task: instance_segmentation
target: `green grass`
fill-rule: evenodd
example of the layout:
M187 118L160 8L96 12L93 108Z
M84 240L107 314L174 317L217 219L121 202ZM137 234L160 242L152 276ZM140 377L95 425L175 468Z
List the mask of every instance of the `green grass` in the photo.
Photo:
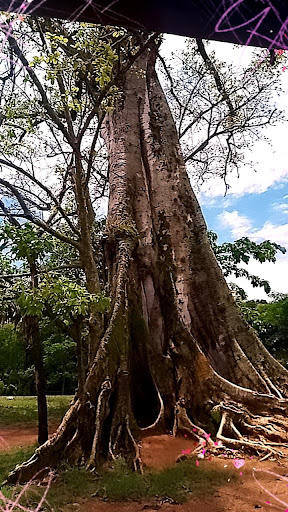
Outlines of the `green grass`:
M22 449L14 449L7 452L0 452L0 485L6 478L9 472L18 464L26 460L31 457L37 445L36 444L33 446L26 447Z
M189 497L212 493L221 485L227 483L228 474L227 470L220 471L211 468L208 461L201 462L197 468L195 464L195 459L187 459L187 460L161 471L146 470L143 475L129 471L124 461L120 460L116 461L113 471L101 471L97 482L99 491L98 492L99 496L106 497L114 501L122 501L128 499L141 499L152 498L156 496L163 498L168 497L180 503L186 501ZM233 478L233 473L228 477Z
M184 502L189 498L212 494L222 485L226 484L228 478L235 480L235 472L227 470L216 470L211 468L208 461L201 461L199 467L195 466L195 459L186 460L162 471L147 470L141 475L130 471L123 460L119 459L114 465L114 469L101 469L96 476L80 468L63 467L56 482L52 484L47 496L48 503L56 512L61 510L64 505L73 503L79 499L88 498L93 495L113 501L121 501L160 498L170 498L180 503ZM15 464L27 459L34 450L30 447L25 450L0 454L0 481L4 480ZM21 503L32 508L36 508L44 491L45 487L37 487L33 486ZM17 493L20 489L7 487L1 490L7 496ZM47 510L51 510L48 506Z
M37 404L36 397L30 396L17 396L13 397L13 400L7 400L7 397L0 396L0 428L6 426L13 426L19 424L28 426L37 424ZM73 397L71 396L47 396L48 408L48 416L49 420L60 420L61 418L68 408L70 402Z

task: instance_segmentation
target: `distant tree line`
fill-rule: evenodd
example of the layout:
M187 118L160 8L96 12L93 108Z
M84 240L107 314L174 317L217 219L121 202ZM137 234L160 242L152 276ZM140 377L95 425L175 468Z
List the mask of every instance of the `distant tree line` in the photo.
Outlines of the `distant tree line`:
M8 323L1 326L0 331L0 349L1 353L0 368L0 395L36 395L34 369L31 347L27 343L20 330L11 323ZM41 337L43 342L44 352L44 366L46 377L46 391L48 395L67 394L74 394L77 383L77 376L75 342L72 339L58 332L51 324L43 322L41 330Z

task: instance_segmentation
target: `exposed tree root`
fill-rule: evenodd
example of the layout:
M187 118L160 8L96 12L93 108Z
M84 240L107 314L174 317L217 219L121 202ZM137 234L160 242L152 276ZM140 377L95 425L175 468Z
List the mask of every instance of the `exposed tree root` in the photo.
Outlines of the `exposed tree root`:
M173 429L173 434L175 437L178 432L188 435L198 441L202 445L204 441L210 448L213 448L214 444L211 438L211 434L209 434L204 430L200 427L193 423L189 418L185 408L185 402L182 398L175 406L175 419Z
M229 457L244 456L248 453L260 458L260 462L266 460L272 456L278 458L285 457L287 453L283 452L280 448L288 448L287 435L287 420L278 416L275 420L277 424L271 425L270 422L272 418L263 416L256 416L251 413L241 405L229 402L223 402L213 407L212 412L221 414L221 418L215 438L217 443L213 442L210 436L201 428L197 427L189 418L185 408L185 400L180 400L177 404L175 410L175 421L173 434L182 433L188 434L199 442L198 446L191 452L190 457L199 454L202 449L203 456L216 455L220 455L224 454ZM186 454L178 457L177 461L187 458ZM278 443L270 440L278 438ZM206 447L203 453L203 446Z
M45 468L49 471L50 468L56 466L61 458L64 450L71 437L73 437L75 430L75 425L79 408L79 400L77 400L70 408L67 412L57 430L51 438L44 444L35 450L35 452L31 458L26 462L15 467L14 471L10 472L5 483L11 484L20 483L24 483L30 480L37 473Z
M95 432L94 436L91 450L91 454L87 465L87 469L93 468L97 465L98 457L98 453L100 442L101 432L103 425L104 421L107 417L110 411L109 405L108 403L112 387L110 379L107 377L105 381L102 384L100 393L98 398L96 411L95 424Z

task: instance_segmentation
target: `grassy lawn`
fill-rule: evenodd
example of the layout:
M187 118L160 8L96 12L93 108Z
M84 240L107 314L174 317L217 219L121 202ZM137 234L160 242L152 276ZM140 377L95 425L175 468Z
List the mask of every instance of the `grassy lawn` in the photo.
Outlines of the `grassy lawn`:
M197 468L195 464L195 459L189 459L162 471L147 470L141 475L130 471L123 460L116 461L113 469L101 469L97 475L92 474L80 468L63 467L56 480L48 491L47 499L49 506L44 510L49 510L53 508L55 512L61 511L64 505L74 503L80 499L96 496L106 500L118 501L160 498L170 498L180 503L184 502L190 498L213 494L220 486L226 484L229 477L233 481L236 477L233 471L211 469L208 461L202 461ZM33 453L33 447L24 450L11 452L4 454L0 454L0 482L4 480L9 470L21 461L25 460ZM46 487L32 486L21 501L22 505L28 506L32 509L36 508ZM21 488L11 488L5 487L1 489L5 496L16 496Z
M37 424L37 404L36 397L30 396L14 396L12 401L3 396L0 396L0 428L6 426L13 426L19 424L27 426ZM63 415L66 411L73 397L71 396L47 396L48 408L48 419L57 421L60 420Z

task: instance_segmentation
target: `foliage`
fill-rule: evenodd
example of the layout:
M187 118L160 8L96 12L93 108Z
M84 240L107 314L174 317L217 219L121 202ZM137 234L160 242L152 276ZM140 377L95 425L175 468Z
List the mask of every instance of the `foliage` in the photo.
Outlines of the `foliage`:
M270 294L274 299L272 302L260 301L248 301L245 291L240 287L234 283L228 283L233 293L244 317L249 324L257 333L261 340L272 355L286 366L288 366L288 295ZM232 274L236 277L245 277L250 281L253 286L262 286L268 295L271 290L269 283L256 276L252 275L245 269L237 266L242 263L248 264L251 257L262 263L266 261L276 262L276 253L279 251L284 254L286 249L277 244L267 240L258 244L245 237L238 240L233 243L229 243L217 244L217 233L210 231L208 233L211 246L218 261L226 277Z
M48 305L54 315L66 325L70 325L71 321L80 316L84 317L92 310L102 313L106 312L109 307L110 302L108 297L103 293L95 294L91 294L83 287L66 277L54 277L50 276L43 279L40 283L37 289L25 290L20 293L18 301L21 311L23 315L34 315L40 317L45 313L45 308Z
M15 263L7 252L6 243L2 245L2 254L0 251L0 275L4 275L5 279L0 277L0 288L1 292L0 297L0 318L2 322L11 321L15 316L16 310L17 310L14 299L14 293L12 292L13 280L9 278L9 274L16 274L19 270Z
M44 365L47 378L47 387L49 391L59 392L61 388L61 394L65 396L65 390L69 389L72 393L77 386L76 356L75 351L76 343L70 338L62 334L53 334L44 340Z
M266 331L267 327L263 321L263 319L259 311L255 306L254 308L254 301L244 301L238 300L238 304L244 317L249 324L257 333L260 338L262 338L262 336Z
M30 382L31 376L27 370L25 372L25 361L26 345L25 343L14 326L10 324L5 324L0 329L0 351L1 355L0 360L0 395L13 395L17 393L24 394L30 391Z
M70 73L78 76L82 74L88 75L89 79L92 80L102 89L111 81L114 65L118 58L116 53L111 46L110 42L103 41L98 37L102 30L93 29L93 25L88 25L84 23L75 23L77 28L73 33L73 44L71 44L71 35L69 40L69 34L67 29L67 38L62 34L58 35L55 31L55 26L50 28L53 32L46 31L45 35L47 42L46 48L40 51L38 55L34 56L29 65L40 70L45 69L46 73L46 80L53 85L59 76L59 73ZM81 103L77 99L77 95L79 88L75 86L62 93L61 100L65 102L64 110L66 105L81 113L82 107ZM74 51L68 57L66 49L69 43Z
M238 266L241 263L248 264L251 257L262 263L266 261L272 262L276 262L276 255L278 251L285 255L286 249L278 244L275 243L268 240L258 243L251 241L248 237L244 237L231 243L226 243L218 244L217 241L218 237L216 233L209 230L208 235L211 247L222 269L224 276L226 277L232 274L236 277L244 277L249 280L253 287L263 287L267 294L271 292L270 284L266 281L257 276L250 274L248 270ZM232 288L243 300L245 297L245 292L241 289L233 284Z
M260 338L266 347L272 354L275 358L279 360L288 368L288 295L282 295L278 296L277 293L272 302L260 301L247 301L241 304L241 308L244 315L249 323L257 332ZM255 320L251 322L251 318Z
M47 380L47 392L64 393L66 389L73 393L77 383L75 342L71 337L71 330L78 324L85 336L84 323L92 312L105 313L109 306L109 300L104 293L94 294L89 294L84 282L77 269L69 269L70 259L76 256L73 248L67 251L67 244L54 239L48 234L29 223L15 226L5 222L1 227L1 237L5 244L5 254L3 272L8 271L8 277L13 271L12 263L14 258L17 266L14 270L15 277L19 276L15 284L6 278L3 280L5 291L0 300L0 311L4 319L12 318L18 321L26 316L38 316L41 339L44 346L44 364ZM0 346L3 350L5 366L0 370L0 394L34 394L34 369L31 348L11 326L4 326L2 331L6 344L4 348L0 338ZM29 262L33 263L37 262L38 280L38 288L31 288L30 281L27 276L21 277L21 273ZM63 275L51 271L60 264L68 264L69 276ZM8 345L12 354L17 355L17 367L12 365L6 353ZM7 315L7 299L9 295L10 300L9 304L14 306L13 314ZM16 347L14 338L20 341L22 352ZM95 238L97 235L98 223L95 227ZM48 320L52 317L57 319L57 324L52 320ZM65 327L70 329L68 337ZM6 256L9 250L10 259ZM103 227L99 222L99 229Z
M35 262L39 258L43 258L49 254L54 248L53 238L48 234L36 228L31 223L27 222L18 227L15 226L5 221L0 228L0 240L6 241L6 248L9 248L11 253L16 260L25 260L29 263Z
M7 274L11 273L11 274L16 271L15 266L13 269L11 259L7 254L1 253L0 254L0 273L3 274ZM0 240L1 242L1 237ZM1 247L0 249L1 251Z
M31 395L35 394L35 382L33 360L31 352L31 348L26 342L20 332L11 324L4 324L0 329L0 395ZM56 394L73 393L77 385L76 357L75 342L70 338L57 330L53 321L40 321L40 329L44 352L44 365L47 382L47 392L51 394Z
M53 237L53 249L49 255L49 259L45 261L45 269L49 270L50 269L57 268L58 266L71 264L71 262L76 261L79 256L76 249L70 245L63 242ZM61 231L62 233L67 235L71 235L71 232L63 227L62 227ZM69 269L70 275L73 269Z

